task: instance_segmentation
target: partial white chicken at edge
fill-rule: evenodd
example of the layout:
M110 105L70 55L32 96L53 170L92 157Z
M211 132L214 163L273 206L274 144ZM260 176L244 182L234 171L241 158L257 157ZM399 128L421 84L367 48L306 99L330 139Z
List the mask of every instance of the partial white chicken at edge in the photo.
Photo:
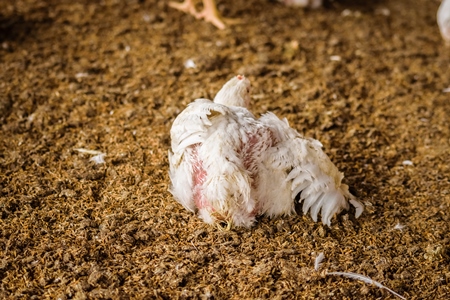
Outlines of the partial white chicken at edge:
M198 214L206 223L213 224L226 223L230 226L242 226L249 227L254 224L256 216L265 215L272 217L295 213L295 201L303 202L303 214L310 212L313 220L317 221L320 212L322 222L330 227L332 217L343 209L348 209L350 202L356 209L356 217L360 216L364 208L348 190L348 186L341 182L344 177L323 151L321 143L313 138L305 138L289 126L286 119L281 120L275 115L269 112L257 119L247 108L250 101L250 81L243 76L239 75L227 82L212 101L205 99L198 99L191 103L175 120L171 129L171 149L169 156L171 185L170 190L176 200L189 210Z
M438 10L437 15L437 22L443 38L447 44L450 44L450 0L443 0Z

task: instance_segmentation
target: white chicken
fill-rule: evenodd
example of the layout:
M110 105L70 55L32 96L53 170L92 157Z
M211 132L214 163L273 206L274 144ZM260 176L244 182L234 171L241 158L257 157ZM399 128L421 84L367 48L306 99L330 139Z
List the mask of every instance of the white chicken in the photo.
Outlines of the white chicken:
M170 190L176 200L189 210L197 213L206 223L213 224L226 223L228 228L232 226L251 227L257 215L266 215L270 217L281 215L289 215L295 212L295 200L303 202L303 213L310 211L313 220L317 221L318 214L321 213L322 222L330 226L331 218L343 209L349 209L348 200L356 209L356 218L362 214L363 206L348 190L348 186L341 183L343 176L322 150L320 141L309 138L305 138L289 126L286 119L282 120L270 112L257 119L247 110L250 100L250 81L241 74L227 82L212 101L205 99L198 99L191 103L175 120L171 129L171 149L169 156L171 185Z
M442 36L445 41L449 46L450 44L450 0L443 0L438 10L437 15L437 22Z

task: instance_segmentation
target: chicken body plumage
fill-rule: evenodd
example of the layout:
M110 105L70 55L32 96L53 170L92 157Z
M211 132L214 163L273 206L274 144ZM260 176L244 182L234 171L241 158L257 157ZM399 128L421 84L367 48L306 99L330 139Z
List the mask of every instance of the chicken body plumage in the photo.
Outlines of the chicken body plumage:
M348 191L348 187L342 183L343 176L321 149L322 145L317 140L305 138L289 126L287 119L281 120L272 113L267 113L258 119L246 108L250 98L250 82L243 76L236 76L227 83L215 97L214 102L206 99L198 99L192 103L176 118L171 129L172 149L169 154L171 186L170 190L177 201L190 211L195 212L207 223L211 224L225 222L229 225L251 227L257 215L266 215L272 217L280 215L289 215L295 212L295 198L303 202L303 211L305 215L309 210L313 219L317 221L318 214L321 213L323 223L329 225L333 216L343 209L349 209L348 200L355 206L357 217L362 213L363 207Z
M442 36L445 41L449 46L450 44L450 0L443 0L438 10L437 15L437 22Z

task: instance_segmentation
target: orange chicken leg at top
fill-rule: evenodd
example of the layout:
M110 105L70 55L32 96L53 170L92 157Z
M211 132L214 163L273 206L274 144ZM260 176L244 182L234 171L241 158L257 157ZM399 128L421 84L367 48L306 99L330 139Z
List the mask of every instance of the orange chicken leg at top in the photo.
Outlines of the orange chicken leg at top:
M206 21L211 23L215 26L220 29L225 29L226 26L218 10L217 11L215 0L203 0L203 10L199 12L195 9L194 0L185 0L181 3L172 1L168 3L170 7L183 11L190 14L194 16L198 19L203 19Z

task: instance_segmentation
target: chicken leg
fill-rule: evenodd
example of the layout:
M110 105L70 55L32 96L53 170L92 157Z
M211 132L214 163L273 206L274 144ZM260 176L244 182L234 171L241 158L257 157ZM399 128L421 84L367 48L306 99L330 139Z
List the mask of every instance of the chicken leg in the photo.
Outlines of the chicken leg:
M218 10L217 11L215 0L203 0L203 10L198 13L195 7L193 0L185 0L181 3L175 2L169 2L169 6L176 9L186 12L194 16L198 19L203 19L208 22L212 23L215 26L220 29L225 29L226 26Z

